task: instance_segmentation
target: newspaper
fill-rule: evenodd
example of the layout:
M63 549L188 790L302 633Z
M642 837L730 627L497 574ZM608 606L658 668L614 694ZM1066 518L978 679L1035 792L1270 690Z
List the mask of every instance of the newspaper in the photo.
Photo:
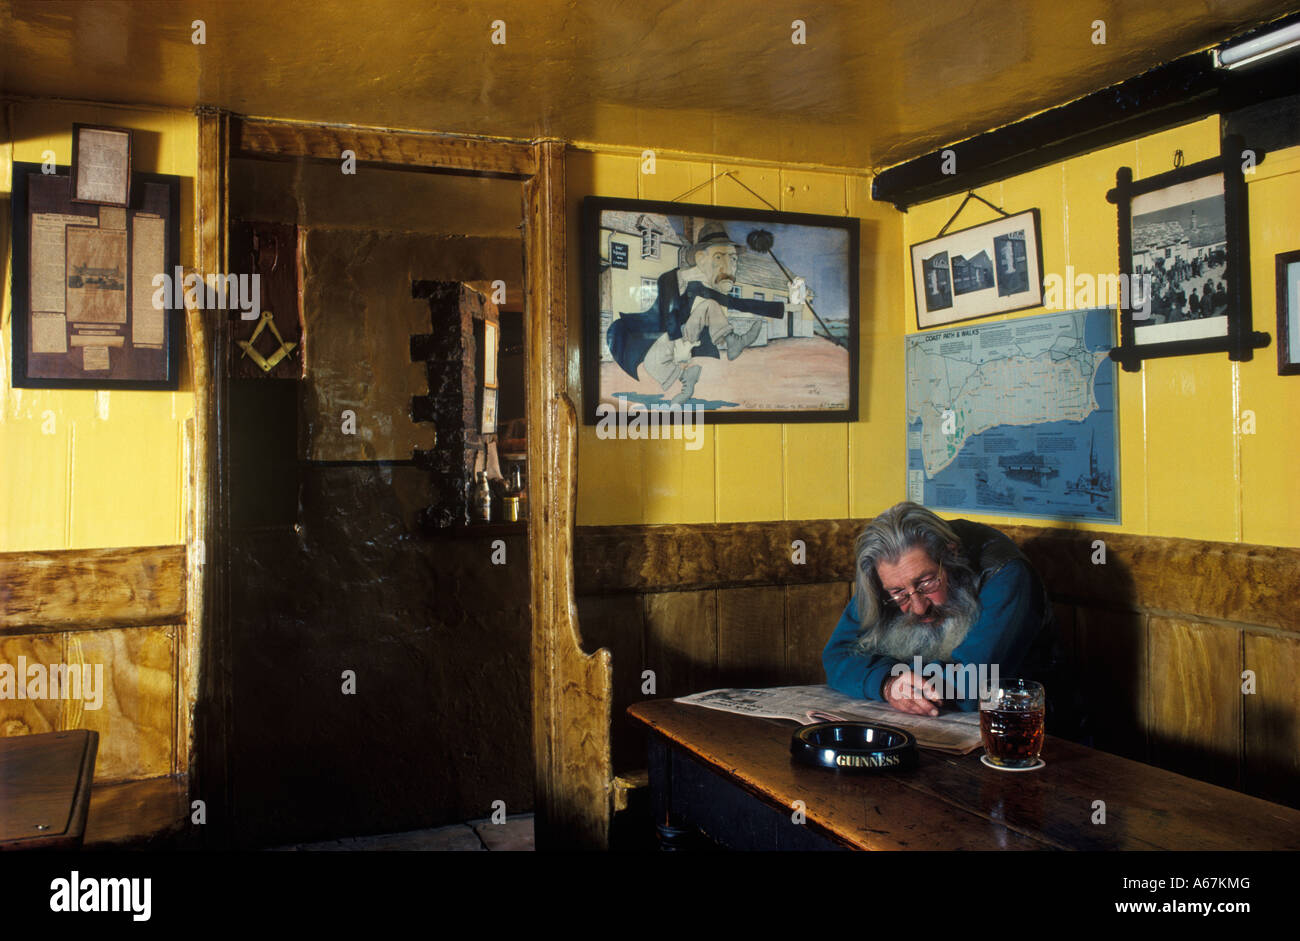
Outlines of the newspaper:
M831 721L864 721L901 728L915 736L918 746L952 754L967 754L981 747L978 712L943 711L937 718L900 712L885 704L850 697L823 685L754 689L740 688L718 689L677 698L677 702L755 717L795 720L803 725Z

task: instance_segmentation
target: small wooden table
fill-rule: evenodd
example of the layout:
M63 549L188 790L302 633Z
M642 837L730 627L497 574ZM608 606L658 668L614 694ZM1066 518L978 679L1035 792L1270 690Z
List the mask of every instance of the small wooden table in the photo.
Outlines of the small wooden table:
M80 847L84 834L98 743L98 732L86 730L68 731L0 738L0 841L0 850L25 849L67 849Z
M651 800L657 822L694 826L715 842L732 849L1097 850L1300 850L1300 811L1050 736L1044 746L1045 769L1021 773L1001 772L982 765L978 751L960 757L922 749L915 769L872 773L834 771L797 764L788 752L794 722L747 717L664 700L635 704L627 712L649 730ZM1105 823L1094 823L1098 801L1105 801ZM807 822L795 824L796 810L801 810Z

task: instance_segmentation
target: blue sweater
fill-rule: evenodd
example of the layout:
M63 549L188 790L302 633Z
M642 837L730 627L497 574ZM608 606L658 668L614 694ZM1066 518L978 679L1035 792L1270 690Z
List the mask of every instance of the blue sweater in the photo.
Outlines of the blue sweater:
M1007 679L1022 676L1028 679L1040 679L1039 673L1049 665L1050 656L1044 657L1054 638L1043 637L1044 607L1042 590L1028 563L1012 559L987 579L979 594L981 613L962 642L953 651L950 663L998 664L1000 678ZM855 650L855 643L861 629L854 602L851 598L823 652L823 662L828 684L838 691L856 698L883 700L883 686L898 661L885 655L865 656ZM968 697L951 703L966 712L978 709L978 690L968 690ZM904 663L911 670L913 663Z

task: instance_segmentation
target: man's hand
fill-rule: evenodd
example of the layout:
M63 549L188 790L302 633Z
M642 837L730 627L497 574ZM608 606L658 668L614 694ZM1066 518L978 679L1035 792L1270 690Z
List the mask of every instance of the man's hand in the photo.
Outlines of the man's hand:
M939 715L938 704L943 701L934 681L924 681L922 677L911 670L904 670L900 675L893 677L885 684L883 692L885 701L892 707L901 712L920 715L935 716Z

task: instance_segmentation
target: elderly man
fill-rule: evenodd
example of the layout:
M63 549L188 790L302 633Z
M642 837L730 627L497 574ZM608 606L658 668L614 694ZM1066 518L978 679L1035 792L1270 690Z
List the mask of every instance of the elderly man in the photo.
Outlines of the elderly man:
M983 667L1005 679L1020 677L1043 682L1047 693L1047 727L1052 734L1078 739L1083 734L1082 711L1059 640L1053 610L1043 585L1013 541L991 527L961 519L946 521L918 504L902 502L882 513L865 528L856 542L857 572L854 596L843 613L822 655L829 685L850 696L883 701L902 712L934 716L944 705L967 711L978 708L978 687L955 691L936 681L937 669L918 676L916 663Z
M690 252L690 266L666 272L658 278L656 309L637 314L623 314L610 325L607 337L613 357L630 376L637 378L637 365L644 365L648 374L667 392L680 379L681 389L671 402L682 405L691 398L701 372L701 365L689 363L693 357L720 358L719 344L726 346L729 361L736 359L757 337L762 325L756 320L742 333L735 332L727 316L727 310L776 319L785 317L786 306L779 302L737 298L730 295L736 281L739 245L731 240L721 222L704 223Z

